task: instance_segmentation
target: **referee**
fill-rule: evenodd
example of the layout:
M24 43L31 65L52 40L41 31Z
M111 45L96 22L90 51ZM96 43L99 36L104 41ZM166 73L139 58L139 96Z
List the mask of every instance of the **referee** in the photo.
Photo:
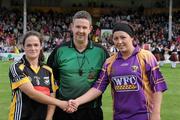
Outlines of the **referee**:
M79 11L74 15L73 20L71 26L73 34L73 39L70 41L63 44L59 47L54 50L49 57L48 61L48 65L49 65L53 68L53 72L56 80L59 86L59 88L57 94L57 98L61 100L66 100L74 99L80 96L89 90L95 81L97 80L99 72L108 55L107 51L101 46L92 42L92 41L88 39L89 33L91 32L92 28L92 20L91 16L88 12L84 11ZM67 113L61 109L57 108L56 109L54 116L54 120L103 120L103 115L101 107L101 95L100 97L93 101L79 107L77 111L73 113Z

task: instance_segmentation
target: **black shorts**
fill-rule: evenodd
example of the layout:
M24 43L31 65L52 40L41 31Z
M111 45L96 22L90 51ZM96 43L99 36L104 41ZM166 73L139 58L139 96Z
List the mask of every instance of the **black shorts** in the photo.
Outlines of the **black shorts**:
M45 120L47 113L47 105L39 103L35 101L34 101L30 103L28 101L27 104L29 105L24 106L22 110L21 116L21 120Z
M92 107L87 107L79 108L76 112L72 113L67 113L60 109L61 108L56 107L56 109L54 115L53 120L103 120L103 113L101 107L91 108Z

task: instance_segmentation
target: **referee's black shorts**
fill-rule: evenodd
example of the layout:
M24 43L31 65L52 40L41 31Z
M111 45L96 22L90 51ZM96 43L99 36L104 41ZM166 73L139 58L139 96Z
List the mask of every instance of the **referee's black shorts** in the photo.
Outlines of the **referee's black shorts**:
M60 109L61 108L56 107L56 109L54 115L53 120L103 120L103 114L102 110L100 106L95 107L97 108L87 107L85 107L79 108L76 112L72 113L67 113Z

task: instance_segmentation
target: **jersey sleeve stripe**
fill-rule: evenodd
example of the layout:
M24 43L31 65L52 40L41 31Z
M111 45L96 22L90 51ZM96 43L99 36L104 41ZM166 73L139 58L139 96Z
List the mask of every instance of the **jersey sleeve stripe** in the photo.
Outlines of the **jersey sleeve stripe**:
M19 79L13 79L16 80L18 81L20 78L18 74L17 75L16 66L17 63L13 63L15 64L11 65L10 71L13 77L13 78L17 78Z
M11 103L9 115L9 120L14 120L14 115L16 103L16 94L13 99L13 102Z
M12 85L12 89L16 89L17 88L23 84L31 81L28 79L30 78L26 77L17 82L13 82Z
M57 91L56 90L58 89L57 83L56 85L55 82L53 74L51 74L51 79L52 91L53 93Z

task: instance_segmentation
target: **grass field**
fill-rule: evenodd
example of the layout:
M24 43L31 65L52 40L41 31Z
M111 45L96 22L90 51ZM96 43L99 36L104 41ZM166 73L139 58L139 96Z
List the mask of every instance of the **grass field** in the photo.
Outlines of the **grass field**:
M161 68L161 70L167 82L168 86L168 92L167 90L164 94L162 106L162 110L161 114L162 118L161 120L180 120L180 78L180 65L178 65L176 69L171 69L169 63ZM11 94L8 76L8 70L10 63L8 62L1 62L0 60L0 120L7 120L8 118L8 110L10 103L11 98ZM112 120L112 100L110 93L110 89L107 89L103 96L103 102L104 120Z

